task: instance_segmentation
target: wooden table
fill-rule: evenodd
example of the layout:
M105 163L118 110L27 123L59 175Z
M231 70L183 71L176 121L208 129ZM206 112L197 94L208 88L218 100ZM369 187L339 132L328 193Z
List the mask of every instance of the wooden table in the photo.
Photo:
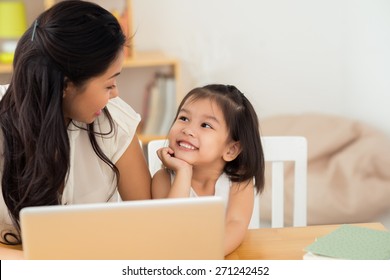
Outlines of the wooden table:
M248 232L242 244L233 252L224 259L230 260L251 260L255 259L272 260L302 260L304 254L306 253L303 249L310 244L315 241L316 238L327 234L339 227L341 225L319 225L317 226L297 227L275 228L265 228L248 230ZM385 230L387 229L380 223L363 223L354 225L362 226L374 229Z
M224 258L228 260L248 260L255 259L278 260L302 260L303 256L306 253L302 250L316 239L315 238L325 235L336 229L339 225L318 225L320 226L297 227L275 228L265 228L248 230L248 232L242 244L232 253ZM0 259L23 259L23 253L20 246L16 247L8 246L0 244ZM386 228L380 223L366 223L364 224L354 224L357 225L375 229L386 230Z
M1 243L0 244L0 260L13 260L24 259L23 252L21 246L15 246L5 245Z

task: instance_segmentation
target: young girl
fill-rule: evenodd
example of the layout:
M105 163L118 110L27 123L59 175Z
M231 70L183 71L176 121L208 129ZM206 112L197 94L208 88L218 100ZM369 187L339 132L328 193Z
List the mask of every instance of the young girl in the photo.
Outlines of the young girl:
M164 147L156 152L166 168L160 169L154 176L152 180L152 198L164 198L210 196L214 195L224 197L226 205L225 255L229 254L241 244L246 232L252 215L255 187L257 192L261 192L264 184L264 160L257 115L248 99L235 86L213 84L191 90L184 98L179 107L173 124L168 135L169 147Z

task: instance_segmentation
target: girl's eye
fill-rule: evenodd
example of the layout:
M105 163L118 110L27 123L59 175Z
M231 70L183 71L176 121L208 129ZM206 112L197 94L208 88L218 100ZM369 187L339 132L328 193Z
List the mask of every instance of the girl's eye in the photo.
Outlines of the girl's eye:
M206 128L212 128L212 126L207 123L202 123L201 127Z
M113 85L106 88L109 90L113 90L116 86L117 85Z

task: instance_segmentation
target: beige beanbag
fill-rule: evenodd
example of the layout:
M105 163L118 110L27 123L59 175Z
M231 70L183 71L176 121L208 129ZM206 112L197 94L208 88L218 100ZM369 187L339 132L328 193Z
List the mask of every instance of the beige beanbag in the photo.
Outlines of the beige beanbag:
M325 224L363 222L371 221L381 214L390 210L390 139L377 130L363 123L337 116L310 113L298 115L281 115L260 120L261 134L265 136L294 135L305 136L308 141L308 224ZM292 200L293 174L292 165L286 167L285 196L286 201L285 210L286 225L291 225L292 213L291 214ZM266 186L261 198L261 218L269 222L271 216L270 183L270 177L267 170L266 175Z

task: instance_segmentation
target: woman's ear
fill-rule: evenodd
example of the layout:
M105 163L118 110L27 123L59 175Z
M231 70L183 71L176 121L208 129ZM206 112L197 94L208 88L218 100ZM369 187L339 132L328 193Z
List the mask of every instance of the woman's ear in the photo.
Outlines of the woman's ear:
M68 96L74 92L75 87L74 83L70 81L66 76L64 79L63 95L63 99L64 98Z
M234 160L241 152L241 146L239 141L233 142L233 141L228 144L225 152L223 155L223 159L227 162Z

